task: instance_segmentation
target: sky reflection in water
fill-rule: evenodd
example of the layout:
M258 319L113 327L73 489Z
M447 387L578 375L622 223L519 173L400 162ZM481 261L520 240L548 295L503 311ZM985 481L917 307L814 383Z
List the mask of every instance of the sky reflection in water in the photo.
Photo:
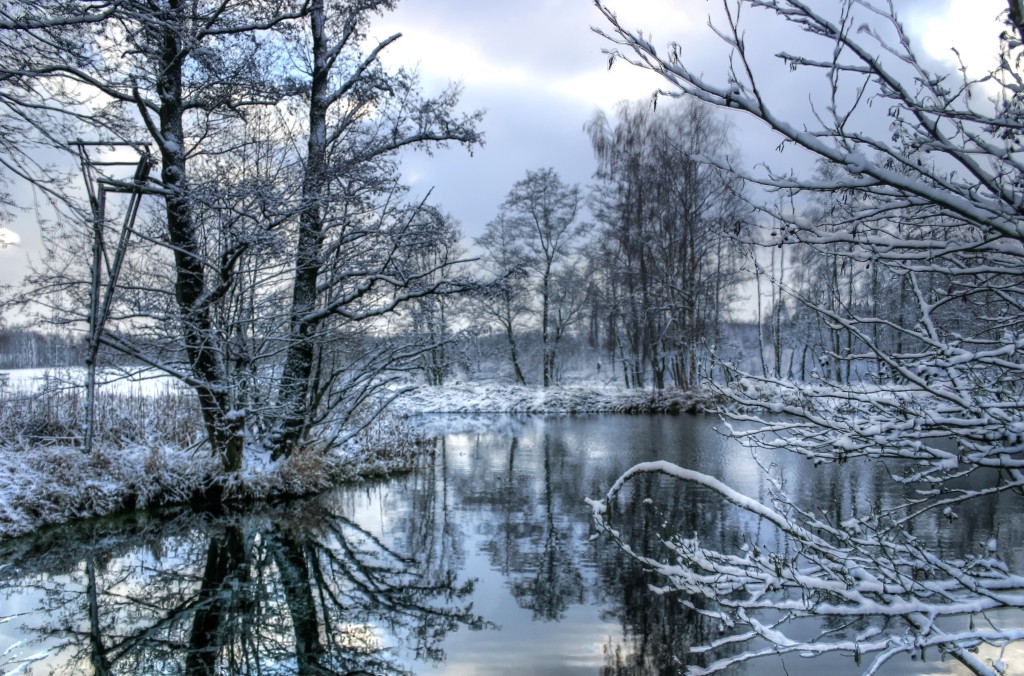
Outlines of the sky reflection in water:
M0 545L0 616L12 618L0 627L0 652L21 639L20 658L46 649L50 656L34 665L38 673L346 673L439 673L634 674L682 671L684 663L705 664L707 657L688 654L688 647L715 639L718 628L673 598L655 595L647 588L654 580L603 538L593 541L587 497L600 497L619 474L636 462L664 458L718 477L749 496L767 499L767 483L755 457L716 434L717 419L686 416L598 416L574 418L483 418L465 427L471 431L446 436L419 472L387 482L345 487L313 500L222 514L144 514L77 525ZM619 503L616 525L634 547L656 553L658 532L697 533L709 543L729 548L754 540L763 546L781 546L776 533L702 491L682 488L663 476L638 480L634 489L654 499L651 508L628 496ZM889 504L898 498L882 468L855 463L815 470L803 459L784 456L759 457L803 504L815 504L837 519ZM1019 505L992 504L964 514L954 523L922 523L922 537L939 537L950 555L968 551L994 536L1007 543L1020 542ZM756 674L859 673L852 658L838 656L811 661L767 659L755 663ZM894 663L894 673L957 673L954 664L931 660ZM17 666L10 653L0 660L5 672Z

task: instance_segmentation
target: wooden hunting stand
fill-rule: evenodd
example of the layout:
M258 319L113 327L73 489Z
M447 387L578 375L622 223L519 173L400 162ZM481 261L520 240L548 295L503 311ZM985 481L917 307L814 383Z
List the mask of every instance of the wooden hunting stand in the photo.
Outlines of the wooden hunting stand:
M92 253L88 319L88 335L86 359L86 427L82 446L83 452L91 453L95 431L95 405L97 357L103 331L110 314L113 296L143 195L147 190L149 174L154 161L147 143L84 141L78 140L68 144L77 149L82 173L87 190L92 218ZM120 229L116 234L116 243L112 252L108 248L104 234L106 229L106 198L109 193L127 193L130 197ZM136 151L138 159L134 161L102 161L93 158L89 151L98 148L122 148L130 148ZM134 167L134 174L131 180L126 181L110 177L106 172L118 167L125 168Z

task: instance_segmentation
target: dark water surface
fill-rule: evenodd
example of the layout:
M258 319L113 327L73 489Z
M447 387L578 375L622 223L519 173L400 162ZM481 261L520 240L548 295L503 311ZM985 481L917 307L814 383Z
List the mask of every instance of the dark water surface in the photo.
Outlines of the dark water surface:
M0 544L0 648L0 674L17 668L17 659L45 651L28 673L253 673L629 674L682 673L684 665L709 661L687 649L719 637L717 625L682 606L676 598L648 591L653 579L604 538L595 539L586 497L601 497L615 478L638 461L664 459L716 476L745 494L767 500L768 488L759 460L805 505L816 505L837 520L889 505L900 498L882 467L854 463L817 469L795 456L754 456L715 433L716 419L687 416L597 416L574 418L493 418L478 420L474 432L446 435L420 471L390 481L342 488L314 500L221 515L184 512L94 521ZM726 548L753 541L778 546L776 534L705 492L652 476L636 481L636 494L621 501L616 525L635 548L656 552L662 525ZM1020 499L1006 498L962 513L952 525L941 518L921 524L921 536L936 539L942 552L955 556L978 550L994 536L1011 568L1022 568ZM759 660L738 674L860 674L851 655L806 660L793 656ZM883 674L963 674L955 664L927 654L925 660L892 662ZM1014 673L1024 673L1022 650L1012 647L1002 656ZM657 510L639 506L641 497L652 497Z

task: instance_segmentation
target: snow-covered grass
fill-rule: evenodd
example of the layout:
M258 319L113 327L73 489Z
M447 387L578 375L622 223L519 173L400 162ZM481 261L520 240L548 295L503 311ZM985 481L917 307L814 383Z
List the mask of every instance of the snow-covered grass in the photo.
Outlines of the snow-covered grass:
M229 477L221 473L219 462L202 443L204 437L198 408L189 393L179 390L102 390L98 397L94 451L87 454L80 448L84 427L84 395L80 389L60 386L37 392L38 380L0 388L0 538L13 537L45 526L141 508L186 503L217 489L225 499L244 501L274 499L322 492L340 481L407 470L420 452L409 422L385 414L338 449L312 447L289 458L271 462L267 451L253 447L246 450L242 471Z
M115 390L101 392L97 400L95 420L96 443L120 447L135 444L168 444L190 446L202 438L198 409L192 396L184 391L175 388L157 395ZM0 437L8 444L24 446L75 446L80 444L85 430L85 398L83 389L65 386L51 387L42 392L23 384L0 390Z
M402 432L403 422L383 418L360 438L341 449L312 449L274 462L266 452L252 450L246 454L243 469L236 475L226 477L220 472L219 461L206 450L191 450L178 446L162 444L145 445L132 443L119 447L101 443L88 455L75 446L4 443L0 448L0 538L17 536L45 526L135 509L186 503L207 493L212 486L219 486L226 500L248 501L274 499L319 493L342 481L408 470L415 460L418 449L412 435Z
M466 384L441 387L419 387L400 398L393 406L393 411L400 415L412 415L422 413L533 413L556 414L607 413L665 413L696 412L704 409L710 402L707 394L673 390L643 390L609 386L568 386L537 389L522 386L487 384Z
M637 413L690 411L707 403L702 396L675 391L657 392L609 387L562 387L540 390L514 386L474 385L417 388L400 397L385 414L338 448L310 447L288 458L272 462L266 450L248 447L241 472L225 477L216 458L205 448L200 414L191 393L174 387L102 388L98 396L95 447L88 455L81 450L85 407L82 389L66 386L41 388L39 378L20 378L0 389L0 538L16 536L44 526L135 509L185 503L216 490L226 499L245 501L274 499L322 492L341 481L393 473L411 468L431 437L444 433L444 428L413 416L425 413L539 413L554 414L604 412Z

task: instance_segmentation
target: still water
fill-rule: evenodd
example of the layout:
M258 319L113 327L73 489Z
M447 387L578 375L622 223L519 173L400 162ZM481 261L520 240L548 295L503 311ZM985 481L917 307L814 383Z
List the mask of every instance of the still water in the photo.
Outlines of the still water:
M604 538L595 538L586 497L601 497L614 479L636 462L663 458L715 476L751 497L769 498L764 466L803 504L820 508L838 520L899 500L884 468L854 463L823 469L789 456L755 456L715 433L716 419L690 416L596 416L573 418L485 418L460 422L467 431L443 436L418 472L388 481L345 487L315 499L217 514L168 511L79 524L0 544L0 654L0 674L12 671L28 656L46 654L27 668L28 673L169 674L187 673L430 674L621 674L682 673L686 664L705 664L709 658L687 650L718 637L718 627L681 605L676 597L656 595L647 588L655 580ZM651 476L637 481L634 495L621 503L616 525L630 544L653 552L665 527L729 549L748 541L781 547L774 533L705 492ZM921 536L935 538L946 555L963 555L994 537L1018 547L1003 554L1012 567L1022 567L1020 503L1008 498L965 513L953 524L941 519L921 524ZM807 659L792 656L764 658L736 674L860 674L849 655ZM934 655L892 662L884 674L963 673ZM1024 672L1020 651L1002 656L1016 673ZM640 508L641 497L651 497L658 509Z

